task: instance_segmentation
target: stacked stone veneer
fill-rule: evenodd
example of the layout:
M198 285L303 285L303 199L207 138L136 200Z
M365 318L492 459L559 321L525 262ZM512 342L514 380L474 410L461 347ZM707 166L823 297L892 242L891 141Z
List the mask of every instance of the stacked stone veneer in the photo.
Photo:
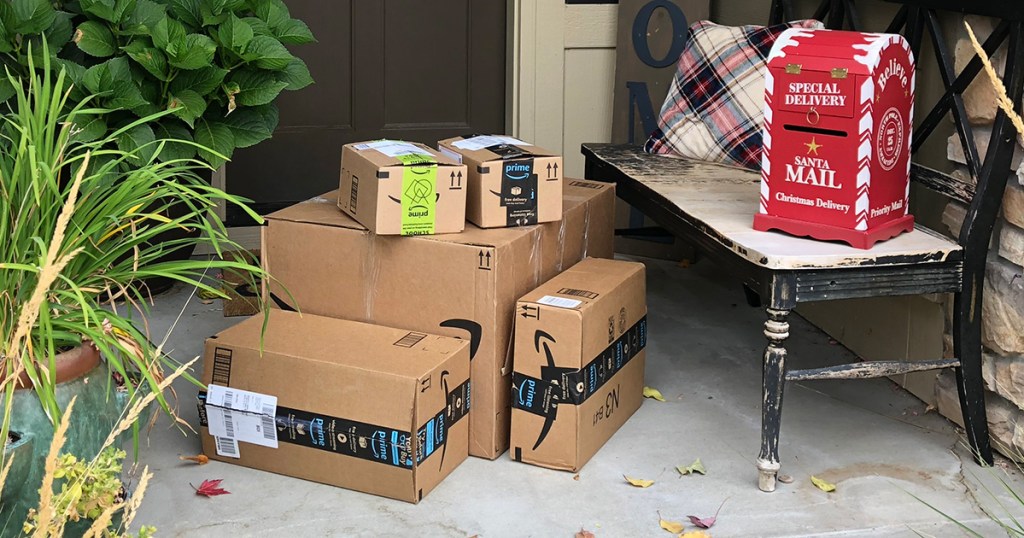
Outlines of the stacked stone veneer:
M1018 137L1000 217L994 230L984 289L982 338L984 346L984 377L987 388L986 401L991 437L996 448L1005 454L1024 461L1024 275L1024 141ZM983 73L964 93L965 107L974 129L975 140L980 154L984 158L997 110L995 91ZM939 377L936 386L936 398L940 412L960 423L961 418L955 382L952 371L944 371ZM954 175L969 179L964 152L957 135L953 134L948 140L947 149L948 159L956 164ZM943 213L943 220L954 238L959 231L967 209L961 204L951 201ZM955 51L957 73L964 68L975 52L961 27ZM982 42L993 29L995 20L969 16L967 20ZM946 356L952 356L952 340L950 336L952 298L947 298ZM993 64L1000 73L1004 67L1006 50L1005 46L993 55Z

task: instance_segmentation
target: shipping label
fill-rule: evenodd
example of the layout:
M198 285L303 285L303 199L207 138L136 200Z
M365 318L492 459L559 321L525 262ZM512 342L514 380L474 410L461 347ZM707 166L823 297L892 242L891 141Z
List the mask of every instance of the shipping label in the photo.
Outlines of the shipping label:
M208 388L206 403L206 415L211 435L215 437L250 443L273 448L278 448L277 431L273 422L277 408L277 398L274 396L211 384Z
M435 227L437 192L436 185L438 166L433 161L432 157L428 158L415 154L395 156L405 164L402 175L401 212L401 235L418 235L433 234Z

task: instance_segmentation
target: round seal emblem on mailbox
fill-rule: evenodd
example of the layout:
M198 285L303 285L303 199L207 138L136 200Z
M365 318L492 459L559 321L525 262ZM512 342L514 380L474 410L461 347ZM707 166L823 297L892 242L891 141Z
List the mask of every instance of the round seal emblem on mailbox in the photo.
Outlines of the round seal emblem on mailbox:
M884 112L879 125L876 140L876 150L878 154L879 163L884 170L888 171L893 169L901 155L904 138L904 129L902 116L897 108L891 107Z

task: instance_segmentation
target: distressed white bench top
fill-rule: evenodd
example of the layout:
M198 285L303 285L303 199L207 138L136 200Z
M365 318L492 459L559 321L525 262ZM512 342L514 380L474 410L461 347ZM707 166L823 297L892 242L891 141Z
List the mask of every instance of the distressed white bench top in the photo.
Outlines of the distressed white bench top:
M618 169L626 176L648 188L663 199L657 203L679 208L680 216L738 254L759 265L771 269L807 269L857 266L895 265L940 262L959 255L962 249L957 243L931 230L919 226L913 231L879 243L867 251L836 242L828 242L798 237L775 231L762 232L753 229L752 222L759 203L760 174L746 169L686 159L646 154L639 148L626 149L622 146L586 145L603 161ZM597 177L592 179L609 180L613 178Z

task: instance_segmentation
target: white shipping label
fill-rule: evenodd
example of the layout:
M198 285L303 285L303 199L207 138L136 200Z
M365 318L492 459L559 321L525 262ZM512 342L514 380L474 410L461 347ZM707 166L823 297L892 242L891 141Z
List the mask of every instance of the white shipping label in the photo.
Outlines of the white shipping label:
M532 145L516 138L508 136L501 136L482 135L454 142L451 144L459 149L470 150L479 150L491 146L503 144L521 146L529 146Z
M438 148L441 153L449 157L457 162L461 164L463 163L463 159L462 155L458 153L444 147L439 146Z
M373 142L358 144L353 147L359 150L373 149L390 157L394 157L400 155L416 154L420 155L433 156L430 152L425 150L414 144L402 141L386 140L382 140Z
M578 307L583 301L546 295L536 301L536 302L551 306L570 309Z
M217 455L234 458L240 458L240 455L237 440L224 437L214 437Z
M208 388L206 406L209 432L214 437L246 442L273 448L278 448L277 430L275 422L277 397L238 389L211 384ZM218 455L222 451L218 442Z

